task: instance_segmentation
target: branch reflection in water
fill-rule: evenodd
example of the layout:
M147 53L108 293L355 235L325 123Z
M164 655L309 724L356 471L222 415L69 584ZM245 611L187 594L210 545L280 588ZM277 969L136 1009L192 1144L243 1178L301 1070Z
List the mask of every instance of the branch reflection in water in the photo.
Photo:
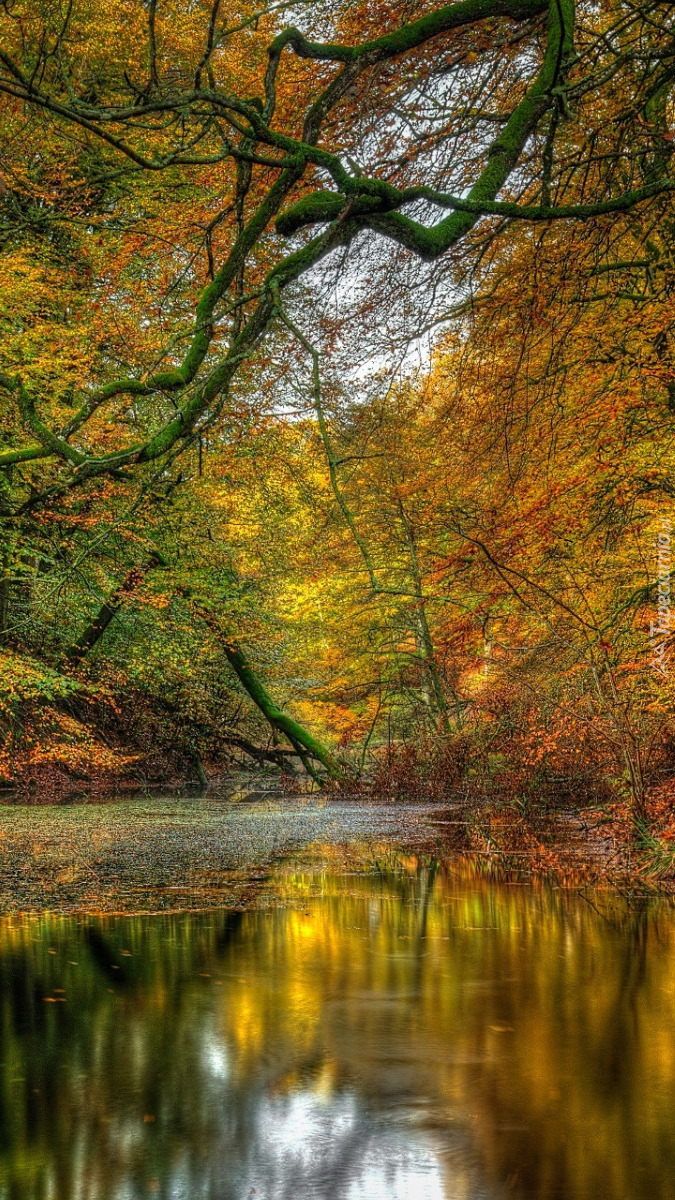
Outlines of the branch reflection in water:
M546 1200L658 1200L672 1195L675 1094L675 919L668 905L634 908L599 900L597 906L542 885L512 886L483 877L471 864L450 868L412 858L364 874L287 869L274 882L281 903L272 909L110 918L7 917L0 922L0 1197L4 1200L133 1200L150 1195L195 1200L296 1200L475 1200L508 1196Z

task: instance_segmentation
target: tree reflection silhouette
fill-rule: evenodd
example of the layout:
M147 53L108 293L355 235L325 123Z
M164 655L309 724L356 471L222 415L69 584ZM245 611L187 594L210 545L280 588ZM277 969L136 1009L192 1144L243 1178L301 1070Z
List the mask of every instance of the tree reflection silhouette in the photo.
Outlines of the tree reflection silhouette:
M577 898L544 888L502 886L475 873L409 860L360 875L289 873L277 884L287 903L274 910L99 919L17 918L0 921L0 1200L119 1200L150 1195L226 1200L247 1197L388 1200L514 1196L587 1200L670 1196L674 1156L675 1048L672 1037L675 922L669 908L617 911L607 919Z

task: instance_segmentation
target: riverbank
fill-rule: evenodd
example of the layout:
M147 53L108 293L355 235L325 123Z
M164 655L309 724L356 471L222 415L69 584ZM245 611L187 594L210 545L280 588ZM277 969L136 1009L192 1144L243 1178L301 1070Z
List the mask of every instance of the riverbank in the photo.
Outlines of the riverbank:
M639 844L628 837L625 813L601 809L582 812L520 809L512 804L492 805L459 799L454 803L396 803L315 795L284 796L274 783L244 776L226 791L154 793L65 797L56 795L2 805L0 812L0 914L24 912L145 912L251 907L264 895L274 901L269 872L284 858L302 856L312 871L325 862L343 869L368 870L388 856L411 855L444 861L471 859L486 874L516 883L539 876L564 889L613 888L627 894L674 892L672 853L666 843Z

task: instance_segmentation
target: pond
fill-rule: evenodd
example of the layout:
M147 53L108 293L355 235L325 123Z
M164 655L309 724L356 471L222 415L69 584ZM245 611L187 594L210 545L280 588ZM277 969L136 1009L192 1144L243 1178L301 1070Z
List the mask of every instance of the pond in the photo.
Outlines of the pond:
M177 1200L476 1200L509 1197L575 1200L657 1200L675 1195L675 916L665 903L635 909L597 896L585 898L535 884L509 885L484 876L476 865L390 857L371 870L339 873L289 863L276 869L275 902L264 908L135 916L13 916L0 920L0 1197L4 1200L130 1200L150 1196Z

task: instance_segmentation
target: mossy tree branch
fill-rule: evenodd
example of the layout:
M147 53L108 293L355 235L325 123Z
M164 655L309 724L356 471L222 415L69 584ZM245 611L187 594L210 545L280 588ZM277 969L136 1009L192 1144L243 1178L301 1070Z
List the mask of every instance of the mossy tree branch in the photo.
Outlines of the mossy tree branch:
M241 645L221 625L217 617L203 605L196 602L185 588L182 593L190 602L192 609L204 622L221 646L229 664L246 692L265 718L273 730L284 735L301 757L311 775L316 778L316 773L307 759L313 759L321 764L331 779L342 779L345 771L335 756L310 732L281 708L271 696Z
M80 126L143 171L161 171L180 165L231 158L250 169L260 159L265 171L278 171L247 221L242 210L249 187L240 196L241 219L231 249L198 298L189 344L181 363L138 378L112 380L84 395L75 415L60 432L49 429L38 415L31 395L18 392L23 420L37 441L27 446L0 448L0 468L47 458L61 458L68 470L62 489L163 458L218 420L234 376L265 335L275 315L275 296L337 247L346 245L363 229L395 240L423 259L436 259L462 240L481 217L495 216L532 221L580 219L628 211L635 205L675 186L665 173L619 196L589 204L531 205L497 199L520 160L527 143L547 111L559 107L573 47L574 0L457 0L382 36L352 46L311 41L295 28L284 29L271 43L263 99L238 96L216 86L212 74L205 88L198 70L194 86L164 91L153 84L131 104L92 104L78 97L72 86L52 88L1 51L0 92L47 111L63 123ZM405 57L453 30L497 19L515 22L536 21L548 11L546 46L538 73L488 149L486 164L464 198L423 186L397 188L387 179L374 179L346 169L342 156L319 143L327 119L359 77L377 64ZM122 395L173 394L182 397L174 414L144 440L94 457L70 443L99 407ZM302 120L302 137L278 129L274 120L277 77L286 47L302 58L336 65L337 71L310 102ZM195 122L194 144L205 138L215 119L227 123L235 136L224 136L220 155L190 155L182 137L173 148L154 156L133 146L133 138L152 117L164 114ZM276 221L276 231L287 237L315 223L327 229L300 249L282 250L263 283L248 298L243 291L244 273ZM221 358L209 363L220 306L233 292L236 316L231 324L229 349ZM429 227L400 211L405 205L421 201L451 210L448 216ZM338 190L315 189L294 204L291 199L305 179L312 183L317 168L327 173ZM258 154L260 144L282 153L278 161Z

